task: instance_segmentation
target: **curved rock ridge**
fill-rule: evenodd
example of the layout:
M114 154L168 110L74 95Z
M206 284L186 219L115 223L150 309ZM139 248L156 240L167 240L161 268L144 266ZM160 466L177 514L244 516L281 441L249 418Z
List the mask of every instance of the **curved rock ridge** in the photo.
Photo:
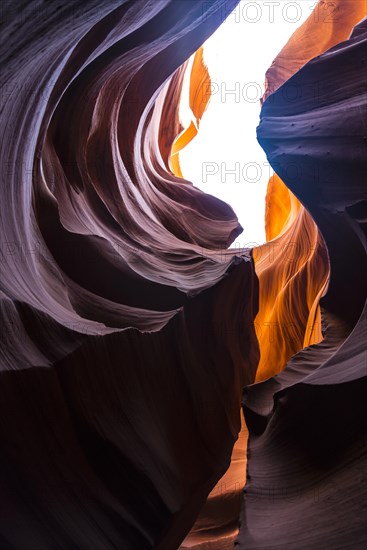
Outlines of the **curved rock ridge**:
M206 498L229 466L232 450L240 429L241 388L254 381L259 354L253 321L258 309L258 284L250 251L230 252L226 248L241 230L233 210L222 201L205 194L172 173L167 160L180 129L177 115L183 65L235 6L235 1L202 2L182 0L99 2L34 2L3 2L2 7L2 44L3 78L1 120L5 131L1 153L2 185L1 217L2 229L2 333L0 386L1 502L0 548L6 550L124 549L177 548L193 524Z
M289 40L276 57L266 73L266 88L263 100L268 97L310 60L331 48L349 37L354 26L362 20L366 15L367 8L365 0L318 0L312 13L304 23L294 32ZM283 88L283 93L287 94L287 98L291 101L295 97L293 88Z
M31 2L24 8L13 3L4 7L3 103L2 118L6 132L2 154L5 186L2 205L4 269L2 275L4 294L14 301L27 304L59 324L77 333L102 334L130 326L145 330L157 330L165 324L185 302L187 293L194 294L219 282L235 259L233 254L216 254L214 250L224 250L241 230L236 217L228 205L177 179L165 167L156 139L164 127L159 104L153 103L171 75L222 21L224 3L169 2L162 0L147 5L143 1L110 3L101 9L96 1L81 9L76 2L64 7L53 1L46 8L41 2ZM48 361L40 355L36 362L41 365ZM75 346L83 339L75 334ZM168 138L173 142L177 133ZM119 283L122 274L125 284Z
M365 230L366 186L366 148L365 121L367 98L365 83L361 77L366 60L367 40L367 19L357 26L349 39L309 62L264 102L258 136L272 166L279 171L294 163L301 167L298 179L284 177L285 183L302 202L316 222L326 244L330 267L330 277L326 293L320 302L323 314L323 341L299 352L290 360L281 374L246 389L244 396L244 412L249 431L247 482L241 516L241 529L236 546L243 549L268 548L311 549L364 548L367 541L364 503L367 491L364 474L366 463L366 411L365 398L367 375L365 341L362 336L366 325L366 280L367 264ZM296 102L285 101L284 89L287 85L303 91Z

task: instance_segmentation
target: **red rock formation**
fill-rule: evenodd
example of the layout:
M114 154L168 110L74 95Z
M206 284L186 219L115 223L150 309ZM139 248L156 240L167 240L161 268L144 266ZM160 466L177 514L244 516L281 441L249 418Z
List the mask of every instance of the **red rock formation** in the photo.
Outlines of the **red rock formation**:
M240 508L238 477L245 483L246 426L239 439L241 390L245 387L244 413L249 430L248 478L241 515L240 548L363 548L362 479L365 372L365 204L364 175L365 147L363 63L365 59L365 22L346 42L306 63L348 36L353 25L361 18L360 5L336 2L341 19L316 48L313 36L321 37L321 27L292 39L281 55L288 61L279 73L276 60L269 74L287 81L264 102L258 137L278 175L270 182L267 200L267 235L276 252L272 266L255 250L256 275L250 251L226 249L242 229L231 207L179 178L179 164L174 156L196 131L207 104L194 92L207 75L199 48L238 1L171 0L68 3L3 3L1 55L3 70L1 120L4 131L1 159L2 180L1 313L3 323L0 372L0 448L1 550L44 550L173 549L203 544L219 550L233 544ZM185 133L177 114L186 60L198 50L191 80L191 106L195 131ZM325 293L329 267L330 277L322 305L323 330L313 331L320 296ZM260 330L271 322L280 328L271 347ZM285 86L301 87L303 96L293 103L284 100ZM302 168L298 178L291 178L286 169L292 162ZM288 243L296 243L294 262L289 263ZM290 57L301 36L302 52Z
M177 548L189 530L207 496L227 469L240 426L241 387L254 380L259 354L253 323L258 307L258 286L250 251L235 255L224 250L241 230L232 208L174 176L165 163L165 152L177 137L177 125L169 126L170 117L176 112L180 89L169 88L171 74L180 79L180 67L222 21L224 4L233 9L235 2L204 3L161 0L147 4L140 1L101 6L99 2L42 5L35 1L5 9L2 56L6 83L1 114L5 134L2 151L3 188L2 303L3 332L1 375L1 548L36 549ZM167 86L173 110L156 99ZM243 338L243 322L248 326Z

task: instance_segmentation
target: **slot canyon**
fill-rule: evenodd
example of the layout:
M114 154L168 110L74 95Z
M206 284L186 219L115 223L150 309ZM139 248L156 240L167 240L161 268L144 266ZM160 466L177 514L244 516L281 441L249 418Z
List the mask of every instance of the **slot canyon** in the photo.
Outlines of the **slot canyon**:
M273 48L271 34L264 45L274 60L265 73L255 136L272 170L265 195L265 242L252 247L232 247L243 230L234 207L186 179L182 158L198 137L212 98L211 71L205 60L205 43L239 5L239 0L51 0L1 1L1 166L0 550L361 550L367 547L366 418L367 404L367 282L367 4L365 0L319 0L279 51ZM256 57L256 47L232 55ZM189 121L181 117L182 102L186 102ZM219 125L212 140L220 140Z

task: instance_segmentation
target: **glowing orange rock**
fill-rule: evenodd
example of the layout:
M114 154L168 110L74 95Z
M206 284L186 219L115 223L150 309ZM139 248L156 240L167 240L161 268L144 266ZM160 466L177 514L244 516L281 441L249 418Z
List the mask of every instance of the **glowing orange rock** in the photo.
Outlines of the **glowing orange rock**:
M264 96L264 100L309 61L349 37L354 26L366 16L367 12L366 2L362 0L319 0L313 12L308 18L293 34L287 43L279 53L266 73L266 90Z
M181 132L176 138L172 146L170 161L171 168L174 174L183 178L179 161L179 152L191 142L198 132L201 119L206 109L210 99L210 77L208 69L203 58L203 48L201 47L195 54L191 70L189 90L189 106L193 114L193 118L188 127ZM208 93L202 92L206 89Z

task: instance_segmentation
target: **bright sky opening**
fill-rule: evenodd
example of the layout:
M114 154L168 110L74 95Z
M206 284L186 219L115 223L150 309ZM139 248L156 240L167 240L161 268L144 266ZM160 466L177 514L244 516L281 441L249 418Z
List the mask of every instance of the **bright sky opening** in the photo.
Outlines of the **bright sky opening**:
M183 177L204 191L224 200L232 206L244 230L231 247L251 247L265 242L264 216L265 212L265 194L268 181L273 172L256 138L256 128L259 122L260 99L264 91L265 73L274 59L293 33L309 16L316 4L315 0L299 0L294 2L286 0L261 0L253 1L243 0L204 45L204 55L212 81L211 89L212 95L208 108L202 119L198 136L180 153L180 161ZM183 102L188 99L183 92Z

